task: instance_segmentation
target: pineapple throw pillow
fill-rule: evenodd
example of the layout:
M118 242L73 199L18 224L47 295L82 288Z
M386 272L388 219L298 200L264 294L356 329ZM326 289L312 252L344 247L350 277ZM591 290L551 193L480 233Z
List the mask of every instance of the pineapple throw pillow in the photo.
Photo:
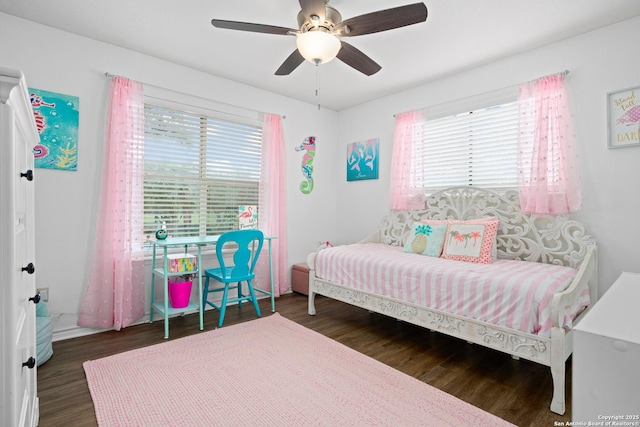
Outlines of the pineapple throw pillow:
M447 225L439 225L435 226L421 223L414 224L406 243L404 247L404 252L430 256L435 257L439 257L442 251L447 228Z

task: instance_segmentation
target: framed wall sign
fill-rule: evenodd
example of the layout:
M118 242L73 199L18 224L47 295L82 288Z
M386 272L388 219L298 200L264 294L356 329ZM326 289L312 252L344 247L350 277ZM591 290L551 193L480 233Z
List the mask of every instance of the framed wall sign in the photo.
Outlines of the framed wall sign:
M640 146L640 86L609 93L607 95L608 121L608 148L617 148L633 146Z

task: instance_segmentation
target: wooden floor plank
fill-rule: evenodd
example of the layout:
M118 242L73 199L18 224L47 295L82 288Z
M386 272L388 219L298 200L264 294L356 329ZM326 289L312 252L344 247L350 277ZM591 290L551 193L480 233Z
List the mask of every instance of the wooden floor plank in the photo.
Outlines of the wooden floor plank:
M299 294L289 294L276 299L276 309L282 316L318 332L519 426L553 426L555 422L570 421L571 405L570 360L567 367L567 412L563 417L549 411L552 389L550 368L524 360L514 361L510 356L412 325L323 297L316 297L317 316L307 315L307 298ZM53 343L54 356L38 369L38 394L40 401L40 427L72 426L77 427L93 427L97 425L93 405L82 366L82 362L146 346L164 342L162 320L123 329L119 332L112 331ZM188 315L170 320L170 340L198 333L198 315ZM225 317L225 326L255 319L255 312L246 304L241 310L230 306ZM205 331L215 329L218 319L218 312L208 310L205 314ZM271 314L268 299L259 301L263 317Z

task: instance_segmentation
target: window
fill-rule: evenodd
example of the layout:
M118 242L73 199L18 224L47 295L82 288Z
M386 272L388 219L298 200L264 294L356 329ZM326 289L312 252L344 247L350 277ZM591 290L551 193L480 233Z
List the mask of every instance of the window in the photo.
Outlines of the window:
M196 113L145 103L144 189L144 236L152 236L160 226L166 226L169 235L175 237L191 235L215 235L238 227L238 209L240 205L258 205L261 156L262 129L257 125L235 122L201 113Z
M423 187L427 193L453 186L478 186L496 189L517 187L517 153L518 107L515 97L511 101L437 118L428 119L420 125L422 129L415 133L421 140L414 146L417 151L413 157L415 162L422 165L422 172L416 175L424 177ZM420 187L420 183L415 183L416 187Z

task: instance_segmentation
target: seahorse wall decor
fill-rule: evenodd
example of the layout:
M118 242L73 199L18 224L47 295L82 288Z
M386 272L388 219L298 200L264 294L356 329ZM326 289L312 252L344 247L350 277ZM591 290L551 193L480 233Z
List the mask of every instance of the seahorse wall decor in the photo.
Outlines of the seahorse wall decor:
M306 180L300 183L300 189L303 194L307 194L311 193L314 187L313 172L313 160L315 156L316 144L316 136L310 136L305 138L301 144L295 148L298 151L304 151L305 153L302 159L301 166L302 173Z

